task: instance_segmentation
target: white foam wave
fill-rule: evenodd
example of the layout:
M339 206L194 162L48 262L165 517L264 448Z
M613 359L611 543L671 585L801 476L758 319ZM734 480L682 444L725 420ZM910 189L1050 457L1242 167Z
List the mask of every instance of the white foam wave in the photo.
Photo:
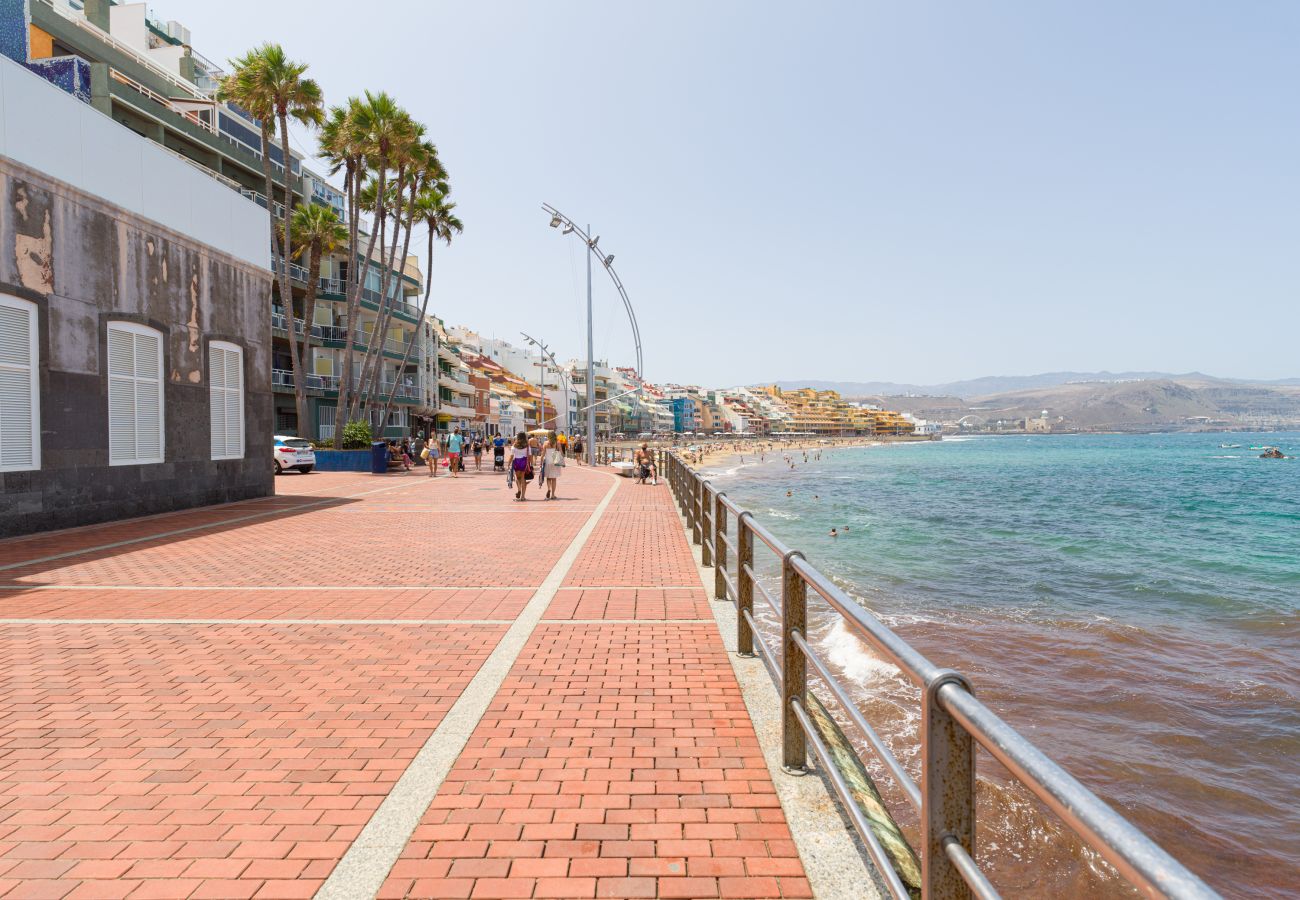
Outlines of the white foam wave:
M800 520L802 517L798 514L784 511L772 508L768 508L767 513L776 518L791 520Z
M901 676L901 672L896 666L878 659L867 651L864 644L850 632L842 620L835 623L824 639L824 643L829 661L843 672L846 678L861 685Z

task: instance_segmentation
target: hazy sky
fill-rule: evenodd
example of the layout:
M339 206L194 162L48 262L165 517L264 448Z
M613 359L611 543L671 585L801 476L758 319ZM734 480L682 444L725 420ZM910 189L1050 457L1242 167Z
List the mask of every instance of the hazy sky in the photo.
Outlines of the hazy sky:
M976 376L1057 370L1150 369L1268 378L1300 375L1296 347L1300 326L1300 4L1293 0L1022 2L636 2L357 0L153 0L157 15L186 23L200 52L223 61L268 38L307 62L332 103L365 89L388 90L428 127L451 174L465 234L435 257L434 311L446 320L515 341L520 330L539 335L564 357L583 352L585 280L580 243L547 227L543 200L592 225L615 262L639 315L649 379L725 385L791 377L931 383ZM624 363L633 359L629 328L611 284L596 269L596 353Z

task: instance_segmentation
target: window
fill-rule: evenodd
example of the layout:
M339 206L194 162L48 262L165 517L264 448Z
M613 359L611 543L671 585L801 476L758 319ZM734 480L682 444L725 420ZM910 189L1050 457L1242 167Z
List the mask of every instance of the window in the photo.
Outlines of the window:
M163 365L162 336L157 330L128 322L110 322L108 328L109 456L111 465L159 463L164 459Z
M242 349L237 346L226 342L214 341L209 344L209 365L211 456L212 460L243 459L245 454Z
M0 294L0 472L40 469L37 316L36 306L29 302Z

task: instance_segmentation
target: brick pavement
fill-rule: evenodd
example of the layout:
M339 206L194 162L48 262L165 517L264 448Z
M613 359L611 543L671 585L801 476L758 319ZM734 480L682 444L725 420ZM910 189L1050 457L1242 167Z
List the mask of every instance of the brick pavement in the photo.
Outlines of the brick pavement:
M381 867L371 889L387 897L809 896L806 881L667 491L621 480L601 513L611 477L570 466L558 502L512 503L500 477L487 473L456 479L323 473L278 478L276 497L0 542L0 897L307 897L318 891L345 857ZM419 784L428 805L396 862L355 841L366 823L378 824L393 786L419 776L419 758L447 739L457 754L441 782ZM456 739L467 700L487 705ZM536 608L511 652L508 638Z

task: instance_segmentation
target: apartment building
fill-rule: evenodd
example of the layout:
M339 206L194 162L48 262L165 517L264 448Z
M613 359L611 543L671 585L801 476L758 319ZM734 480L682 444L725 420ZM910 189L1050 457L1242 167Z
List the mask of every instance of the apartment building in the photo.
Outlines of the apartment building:
M282 204L290 190L298 203L314 202L329 206L344 218L344 196L321 175L308 169L295 151L286 160L279 146L265 148L273 167L273 197L266 197L259 123L236 105L216 101L216 90L226 72L192 48L190 31L177 21L161 21L145 4L98 0L0 0L0 52L230 190L265 208ZM273 431L317 438L332 435L347 331L344 291L349 267L364 267L361 305L354 335L352 384L357 384L363 357L377 339L375 325L383 311L392 310L392 323L379 356L381 369L377 387L382 399L393 399L387 422L371 422L376 431L393 437L408 432L412 413L423 406L421 376L426 342L419 339L421 274L412 256L390 268L378 254L363 262L364 247L344 251L324 260L317 285L308 285L306 267L288 260L292 298L280 298L278 282L268 289L272 351L268 372L274 397ZM288 333L290 326L309 347L306 380L309 422L298 423ZM312 323L303 322L304 300L313 291L318 301ZM225 223L194 221L191 226L199 237ZM387 297L381 294L385 271L389 273ZM278 258L268 264L286 266Z
M90 106L85 95L27 64L28 48L10 32L0 67L0 322L0 535L11 535L268 495L272 492L269 289L270 244L268 220L262 208Z

